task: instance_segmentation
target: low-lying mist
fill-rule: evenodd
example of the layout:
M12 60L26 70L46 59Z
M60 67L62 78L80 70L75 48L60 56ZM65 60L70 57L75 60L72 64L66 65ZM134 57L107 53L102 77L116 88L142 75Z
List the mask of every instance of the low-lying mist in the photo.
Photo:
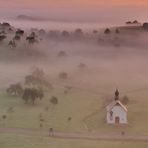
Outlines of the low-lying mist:
M111 90L117 87L122 88L125 90L142 87L147 87L147 78L148 70L146 69L148 61L147 38L147 32L145 31L120 30L120 34L111 33L106 35L100 29L96 34L85 32L84 38L76 38L72 39L64 38L51 38L51 36L42 36L38 43L30 45L25 41L25 38L20 41L17 41L17 45L16 48L12 48L7 45L8 39L1 44L0 50L1 54L0 57L1 65L0 63L1 78L0 76L1 87L4 88L11 83L22 81L25 76L30 73L33 67L40 67L45 71L46 75L51 82L55 83L61 83L58 78L59 72L66 72L68 75L68 80L63 84L78 86L85 89L85 88L93 90L104 90L104 88ZM85 68L80 68L81 64L85 65ZM115 29L113 27L112 31L113 33Z

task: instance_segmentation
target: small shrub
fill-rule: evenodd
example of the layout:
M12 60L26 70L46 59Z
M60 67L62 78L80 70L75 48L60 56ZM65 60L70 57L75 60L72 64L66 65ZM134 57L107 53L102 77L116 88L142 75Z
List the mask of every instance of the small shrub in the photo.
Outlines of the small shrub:
M2 115L2 119L4 120L8 117L6 115Z
M58 100L57 97L53 96L52 96L50 100L50 102L54 105L58 104Z

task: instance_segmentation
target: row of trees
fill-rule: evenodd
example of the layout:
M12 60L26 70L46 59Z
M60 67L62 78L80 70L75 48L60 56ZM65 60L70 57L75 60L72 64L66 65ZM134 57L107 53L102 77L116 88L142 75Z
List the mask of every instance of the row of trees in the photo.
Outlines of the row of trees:
M133 21L127 21L126 24L129 25L139 25L141 23L139 21L135 20Z
M0 42L4 41L5 39L9 37L10 34L12 36L13 35L12 39L8 42L8 45L12 47L16 47L18 40L19 42L22 38L23 37L24 37L26 41L30 44L38 43L39 39L38 41L38 37L37 33L36 33L32 31L27 37L27 33L23 30L21 29L17 29L10 25L9 23L5 22L1 24L0 22Z
M23 31L25 30L19 29L12 29L11 34L13 33L14 35L14 37L10 40L8 44L10 47L15 48L19 42L22 38L23 36L23 38L27 43L31 45L35 43L39 43L43 39L47 39L59 41L64 41L62 40L71 41L90 41L90 42L94 40L100 44L106 45L108 43L115 44L115 46L119 46L119 43L115 43L118 41L108 41L103 35L101 38L101 31L99 34L99 31L95 30L94 30L91 32L85 32L80 28L79 28L72 31L64 30L62 31L58 30L54 30L46 31L43 29L32 29L28 32ZM108 35L111 34L119 34L121 33L119 29L119 28L112 29L108 28L107 27L104 31L104 34ZM4 28L1 28L0 30L5 32L5 34L0 34L0 41L2 41L6 39L8 34L9 33L5 31ZM65 53L60 52L62 53L59 53L59 56L67 56L63 54ZM30 33L29 34L29 35L26 34Z
M30 87L23 88L21 84L19 83L15 84L10 85L8 89L6 90L9 95L15 96L22 97L22 98L26 103L31 102L34 104L37 99L39 98L41 100L44 96L44 94L43 89L42 89L38 87L39 88L32 87L28 88Z

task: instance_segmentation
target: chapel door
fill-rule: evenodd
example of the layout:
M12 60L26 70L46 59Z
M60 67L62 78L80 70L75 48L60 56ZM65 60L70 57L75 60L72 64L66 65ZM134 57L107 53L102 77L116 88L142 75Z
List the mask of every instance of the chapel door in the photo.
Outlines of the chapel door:
M115 117L115 124L120 124L120 118L119 117Z

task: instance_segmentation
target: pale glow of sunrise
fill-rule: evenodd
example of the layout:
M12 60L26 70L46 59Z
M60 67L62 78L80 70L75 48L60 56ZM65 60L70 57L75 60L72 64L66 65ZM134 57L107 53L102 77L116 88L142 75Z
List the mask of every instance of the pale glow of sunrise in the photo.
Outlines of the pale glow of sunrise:
M148 11L147 6L148 8L148 0L0 0L0 17L6 16L11 17L16 16L19 14L23 14L35 16L39 16L47 18L51 18L61 20L83 21L99 21L97 20L104 21L112 21L119 20L123 22L129 19L138 19L142 21L148 19L147 17Z
M104 6L111 6L128 5L148 5L148 0L43 0L39 1L35 0L0 0L0 7L4 7L2 6L9 7L13 6L20 7L20 6L23 7L43 8L62 7L71 7L75 8L78 7L89 8L98 7L103 5Z

